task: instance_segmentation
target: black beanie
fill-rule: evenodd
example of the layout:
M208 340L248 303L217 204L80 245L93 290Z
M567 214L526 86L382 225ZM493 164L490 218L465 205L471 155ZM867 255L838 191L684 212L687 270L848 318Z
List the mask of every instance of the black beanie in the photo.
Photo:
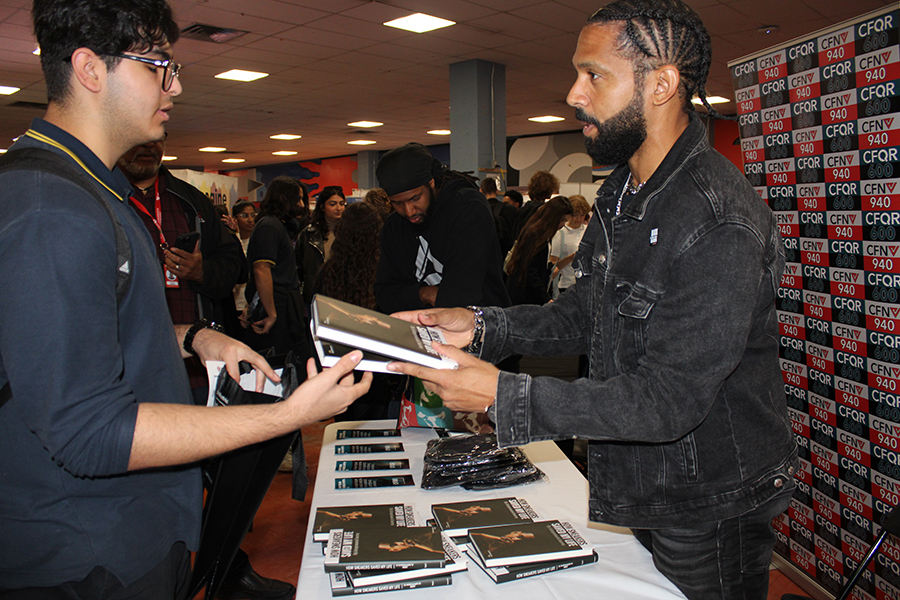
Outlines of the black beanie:
M397 194L428 184L430 180L434 179L433 169L440 166L440 162L436 160L427 148L419 143L412 142L388 152L380 159L376 168L376 176L381 187L390 197Z

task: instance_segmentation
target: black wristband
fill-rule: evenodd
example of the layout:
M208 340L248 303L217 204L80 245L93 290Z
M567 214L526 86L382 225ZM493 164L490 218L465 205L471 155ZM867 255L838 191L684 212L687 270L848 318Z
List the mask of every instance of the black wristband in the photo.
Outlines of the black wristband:
M186 352L193 355L196 354L193 348L193 342L196 335L200 330L209 328L222 333L222 327L206 319L200 319L191 326L185 334L183 341L183 347Z

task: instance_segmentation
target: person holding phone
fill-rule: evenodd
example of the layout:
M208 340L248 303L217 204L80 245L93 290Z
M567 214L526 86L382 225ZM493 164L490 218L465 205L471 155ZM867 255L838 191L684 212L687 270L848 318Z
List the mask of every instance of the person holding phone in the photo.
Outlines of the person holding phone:
M140 217L154 242L165 277L165 296L174 324L189 324L203 318L221 325L233 338L240 330L232 291L235 285L247 282L248 272L240 242L223 225L212 203L200 190L175 177L161 165L165 149L165 138L135 147L119 159L117 164L135 189L128 201ZM204 371L198 374L197 383L206 382Z

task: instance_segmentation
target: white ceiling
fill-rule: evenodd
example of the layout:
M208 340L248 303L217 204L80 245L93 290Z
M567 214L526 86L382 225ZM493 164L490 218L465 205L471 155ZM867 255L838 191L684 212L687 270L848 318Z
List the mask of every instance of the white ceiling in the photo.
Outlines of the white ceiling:
M240 168L290 160L270 154L276 150L297 150L297 160L354 154L359 149L346 143L364 137L378 142L364 149L386 150L413 140L427 144L446 143L449 138L426 135L429 129L449 129L449 64L477 58L506 65L507 135L521 136L579 129L564 99L575 74L570 63L580 27L603 0L169 0L181 28L196 23L246 30L250 33L223 45L183 38L176 46L176 59L186 65L181 77L184 90L171 114L167 153L179 156L177 164L221 168ZM686 0L702 17L713 39L713 61L707 93L734 98L726 62L890 4L884 0ZM20 87L19 93L0 97L0 148L6 148L43 110L15 105L47 102L29 16L31 0L0 0L0 85ZM383 22L419 11L455 21L455 26L424 34L414 34L383 26ZM270 76L249 84L214 79L213 75L232 68L268 72ZM345 124L359 120L382 121L385 126L362 132ZM565 121L548 124L531 123L526 118L548 114L566 117ZM278 133L298 133L304 137L295 141L273 141L268 136ZM228 156L199 153L201 146L228 147ZM220 163L227 156L245 158L247 162L237 167ZM779 28L768 35L757 30L772 24ZM724 105L723 112L734 113L734 102Z

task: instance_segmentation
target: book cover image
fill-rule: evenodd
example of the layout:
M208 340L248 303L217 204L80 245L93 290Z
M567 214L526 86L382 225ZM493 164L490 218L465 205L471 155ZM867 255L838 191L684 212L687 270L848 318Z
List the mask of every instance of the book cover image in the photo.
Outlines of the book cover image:
M445 566L445 557L440 530L427 527L378 527L354 530L349 528L331 530L325 552L325 570L329 572L351 570L441 568Z
M336 434L336 439L340 440L345 439L370 438L393 437L401 437L401 432L397 429L384 429L380 430L372 429L339 429Z
M462 502L446 503L432 505L432 513L439 527L452 536L464 535L469 529L481 527L525 523L531 523L539 518L526 500L514 498L500 498L498 499L485 499Z
M406 474L405 475L385 476L355 477L335 478L335 489L359 489L385 487L414 486L415 484L412 475Z
M363 471L386 470L406 470L410 469L410 464L409 459L399 459L395 460L385 459L379 460L359 460L337 461L335 471Z
M469 531L470 547L475 549L486 566L492 567L568 558L590 554L594 549L570 524L557 521L544 521L535 523L482 528Z
M379 505L362 505L330 507L320 507L316 509L313 531L313 541L327 541L330 529L345 528L361 529L368 527L409 527L417 525L413 506L402 504L381 504Z
M433 341L444 342L443 336L438 330L414 324L324 296L316 295L313 300L311 325L314 337L365 350L374 353L437 368L456 368L456 362L439 355L432 346Z
M404 447L402 443L373 443L371 444L348 444L335 446L335 454L339 455L352 454L381 453L382 452L404 452Z

